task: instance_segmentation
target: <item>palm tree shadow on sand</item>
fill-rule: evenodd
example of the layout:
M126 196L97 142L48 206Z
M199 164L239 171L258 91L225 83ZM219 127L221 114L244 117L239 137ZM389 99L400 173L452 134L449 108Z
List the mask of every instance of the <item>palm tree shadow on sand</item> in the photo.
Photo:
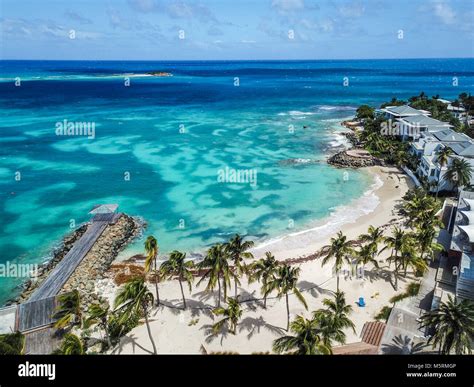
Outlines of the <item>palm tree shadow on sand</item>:
M303 280L298 282L298 288L299 288L301 292L309 293L312 297L317 298L321 296L330 295L334 294L333 293L332 291L324 288L314 283L307 281Z
M247 317L239 323L239 333L245 330L247 331L247 339L251 339L255 334L259 334L263 328L278 336L280 336L285 332L284 328L275 326L266 322L261 315L260 317L257 318Z
M122 352L123 347L128 344L131 344L132 348L132 353L135 354L136 348L137 347L145 352L149 354L153 354L152 350L147 349L138 343L138 338L137 338L132 334L122 337L118 345L112 352L112 354L121 354Z
M386 354L398 354L404 355L417 354L422 352L426 353L427 343L423 342L419 342L415 343L411 337L404 335L400 334L393 338L391 343L382 345L382 352Z
M202 314L207 316L212 317L213 306L212 306L201 301L190 299L186 299L187 308L185 310L183 302L181 298L169 301L167 300L161 302L161 305L171 311L172 315L179 315L185 311L189 311L192 318L198 317L202 315ZM158 310L156 309L153 314L155 317L158 311Z
M214 333L212 324L206 324L201 327L200 330L203 330L206 336L205 341L208 344L212 343L216 339L220 338L220 345L222 345L224 340L228 337L230 333L227 326L224 326L221 331L217 332L219 333Z

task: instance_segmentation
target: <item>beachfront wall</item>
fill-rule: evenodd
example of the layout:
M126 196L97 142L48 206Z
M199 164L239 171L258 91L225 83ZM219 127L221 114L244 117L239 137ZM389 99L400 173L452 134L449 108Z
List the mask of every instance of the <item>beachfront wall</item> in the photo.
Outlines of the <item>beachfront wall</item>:
M15 332L17 329L16 324L17 326L17 305L8 306L0 309L0 334L7 334Z

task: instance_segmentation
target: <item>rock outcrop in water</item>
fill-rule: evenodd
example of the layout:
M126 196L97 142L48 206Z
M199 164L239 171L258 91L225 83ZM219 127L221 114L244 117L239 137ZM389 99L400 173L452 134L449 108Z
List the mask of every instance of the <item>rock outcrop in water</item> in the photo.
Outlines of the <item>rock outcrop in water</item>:
M347 168L354 168L369 167L378 165L382 165L382 161L366 152L368 151L357 149L352 149L339 152L330 157L327 162L331 165L338 167Z

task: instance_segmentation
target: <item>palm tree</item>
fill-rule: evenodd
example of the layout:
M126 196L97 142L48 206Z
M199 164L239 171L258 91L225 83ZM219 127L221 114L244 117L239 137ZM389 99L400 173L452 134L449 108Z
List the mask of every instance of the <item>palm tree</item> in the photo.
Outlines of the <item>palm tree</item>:
M184 281L188 284L189 290L191 293L192 285L194 278L193 274L191 270L195 267L193 261L186 261L186 254L175 250L170 255L169 259L161 264L160 269L160 273L162 277L167 278L172 278L173 276L177 276L179 281L183 302L183 309L186 309L186 301L183 288L182 282Z
M439 354L449 354L453 349L456 354L472 353L471 343L474 341L474 303L467 300L463 300L459 302L449 294L447 302L442 302L438 308L424 314L421 318L421 327L432 327L434 330L434 335L427 341L432 344L434 349L439 344Z
M378 246L383 240L383 232L380 227L375 227L371 225L370 224L367 234L363 234L359 236L359 238L362 242L366 242L371 246L375 253L375 255L378 251Z
M266 310L267 299L267 295L268 285L274 277L278 267L279 263L275 258L270 252L266 252L266 257L260 259L252 264L251 269L252 274L250 278L251 282L255 278L262 283L261 291L264 296L264 307Z
M238 301L238 298L233 298L231 296L228 300L228 304L227 308L220 307L213 310L213 313L217 316L221 315L225 317L213 325L212 329L214 334L216 334L221 331L224 326L228 324L230 332L235 335L238 322L242 316L243 312Z
M285 264L278 267L275 277L270 280L266 294L268 294L276 289L278 298L280 298L284 295L286 300L287 316L287 332L290 327L290 325L289 293L293 292L297 298L304 306L307 310L307 305L306 301L301 293L297 287L297 283L300 272L300 268L293 268L286 264Z
M446 146L444 146L436 152L437 159L440 166L440 170L438 178L436 188L437 186L436 194L436 198L438 197L439 191L439 185L440 183L442 170L445 165L447 165L449 158L452 154L453 152L451 148Z
M435 198L426 194L423 189L417 189L412 191L404 197L405 200L401 212L405 216L407 217L407 226L412 227L418 226L427 220L435 218L435 215L439 208L439 205Z
M109 312L109 306L102 306L98 304L92 304L88 310L88 317L86 320L86 327L89 327L93 325L96 325L103 329L105 333L105 338L109 349L112 347L112 343L110 337L108 318Z
M378 262L374 257L374 250L372 245L370 244L365 244L367 245L362 245L356 253L357 265L361 264L364 266L370 263L374 265L377 269L379 267Z
M248 270L244 262L244 258L250 259L253 258L253 254L247 251L254 246L254 241L245 241L244 243L242 237L237 233L225 246L226 251L229 257L233 261L234 271L235 297L237 297L238 293L237 287L239 283L238 277L248 272Z
M449 166L445 175L446 179L453 184L456 191L461 187L469 185L472 177L472 169L469 163L464 159L457 158L453 158L451 165Z
M332 347L332 341L335 341L341 344L345 344L346 338L344 331L347 328L351 328L355 334L355 326L348 316L352 311L352 306L346 304L344 292L336 292L334 295L334 300L330 299L324 299L323 304L327 309L321 309L313 312L313 317L318 323L323 341L328 347Z
M420 227L418 227L415 234L415 238L418 242L419 249L421 258L425 258L425 253L429 257L433 258L435 251L439 251L443 250L443 246L440 244L434 241L435 236L437 231L435 227L439 227L441 222L437 219L433 219L432 221L428 221L423 223Z
M58 304L55 311L53 315L53 319L57 320L54 326L59 329L64 329L67 327L71 328L76 325L80 325L82 315L80 295L77 289L74 289L73 291L59 295L58 298Z
M160 301L158 285L159 279L159 274L157 270L157 259L159 248L156 238L153 236L148 236L145 242L146 259L145 262L145 272L150 273L153 266L155 283L156 301L156 305L158 306L160 305Z
M154 298L152 292L149 291L147 286L146 286L144 278L140 277L132 279L121 288L115 300L115 310L121 312L120 318L119 322L123 324L128 320L136 316L144 316L148 333L153 349L153 354L157 354L156 346L152 336L148 318L150 306L153 305Z
M290 325L290 329L294 336L287 335L276 339L273 343L273 351L280 354L284 353L302 355L332 354L331 348L325 344L319 333L319 329L318 322L313 319L310 320L298 315Z
M198 283L198 285L207 278L208 282L206 289L208 291L213 291L217 284L218 288L218 300L217 307L220 307L221 299L221 285L223 288L225 302L227 299L227 288L230 287L231 277L234 277L234 273L230 269L228 262L228 258L224 246L221 244L216 244L209 249L207 254L203 261L199 263L198 268L207 270ZM222 279L222 285L221 282L221 277Z
M339 291L339 272L344 262L351 264L350 254L354 254L354 249L352 248L353 242L347 240L346 236L339 231L336 238L331 238L331 244L323 247L320 254L325 255L322 261L322 266L329 262L330 258L334 258L335 262L335 269L337 277L337 291Z
M64 337L60 346L54 353L64 355L85 355L85 350L84 345L81 339L77 336L71 333L67 333Z
M400 267L401 268L405 267L405 261L411 259L410 254L416 254L413 240L411 235L406 233L399 228L395 227L392 237L385 238L386 246L383 250L387 247L392 247L392 252L390 256L387 260L388 264L394 263L394 286L395 290L398 290L398 280ZM406 270L405 275L406 277Z
M400 253L399 261L401 266L404 270L404 275L406 278L408 268L411 267L415 273L424 273L428 269L428 265L424 259L419 255L417 254L415 242L416 242L412 237L408 237Z
M402 247L405 237L405 232L401 229L398 227L394 227L394 228L392 232L392 236L384 237L385 246L382 248L380 252L384 251L387 248L391 248L392 250L390 257L398 256L398 252L402 249Z

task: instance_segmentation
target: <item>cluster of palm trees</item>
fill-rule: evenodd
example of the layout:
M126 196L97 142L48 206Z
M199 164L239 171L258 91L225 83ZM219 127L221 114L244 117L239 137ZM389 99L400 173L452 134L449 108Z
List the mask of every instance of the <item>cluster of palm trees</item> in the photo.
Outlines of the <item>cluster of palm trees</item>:
M332 354L332 347L334 343L345 344L346 340L344 329L350 328L355 332L355 326L348 316L352 311L352 306L346 304L344 292L336 291L334 295L334 299L324 299L323 304L325 308L313 311L311 320L299 315L290 323L290 330L293 335L286 335L275 340L273 344L273 350L277 353L295 354L302 355Z
M387 260L389 267L393 264L394 288L398 290L398 278L402 272L406 278L409 267L418 275L422 275L428 268L428 260L433 259L435 252L441 250L442 246L433 241L442 224L436 215L439 205L435 198L428 195L421 189L415 189L407 194L401 210L406 219L406 226L410 228L405 230L396 226L391 230L391 235L385 236L381 228L370 226L367 233L359 236L357 241L348 240L346 236L340 231L336 237L332 238L330 245L323 247L319 254L323 256L322 265L327 264L330 260L334 260L334 267L337 277L337 290L339 290L339 274L344 264L359 268L359 264L364 268L366 264L371 264L378 269L380 265L378 255L386 249L390 249L390 254Z
M120 288L111 311L108 306L93 304L84 318L80 305L79 293L75 291L60 296L58 309L55 315L57 327L63 329L80 325L84 329L95 326L103 333L105 348L111 348L114 340L126 333L144 319L154 353L158 353L149 322L150 312L159 305L159 282L168 279L177 279L180 285L183 310L187 307L183 282L191 292L195 277L199 277L198 284L205 283L205 290L211 294L216 294L216 306L212 311L219 320L212 326L212 332L215 336L225 329L232 334L236 334L243 311L239 288L241 279L246 276L249 283L259 281L263 303L263 308L267 308L267 301L270 296L280 299L285 298L287 316L286 335L274 341L273 348L275 353L330 354L334 343L345 343L344 329L355 327L348 316L353 308L346 304L344 293L339 289L339 273L345 264L364 270L369 263L377 270L381 263L378 256L382 251L390 249L390 254L386 261L389 266L394 265L394 287L398 290L398 276L406 276L409 268L420 276L428 267L428 261L440 247L433 241L440 224L435 214L439 207L436 198L427 195L421 188L407 192L400 212L405 216L407 230L395 226L387 237L381 228L372 226L354 242L350 240L341 232L331 239L331 243L320 251L323 266L333 260L337 281L337 289L333 298L322 301L325 308L314 311L310 320L300 315L290 322L290 294L308 310L308 305L297 285L300 274L300 268L279 261L268 251L263 258L247 263L253 256L249 251L253 246L253 242L244 240L237 234L226 243L218 243L209 248L204 258L198 264L186 259L186 254L175 250L158 266L158 243L152 235L145 240L145 269L154 285L156 297L149 289L144 276L132 278ZM473 319L472 305L454 303L442 306L443 310L438 313L433 312L423 320L426 325L442 327L438 329L434 342L443 351L458 350L459 342L465 343L468 337L472 337L472 327L465 328ZM84 342L68 332L59 353L84 353ZM227 296L233 286L234 297Z

